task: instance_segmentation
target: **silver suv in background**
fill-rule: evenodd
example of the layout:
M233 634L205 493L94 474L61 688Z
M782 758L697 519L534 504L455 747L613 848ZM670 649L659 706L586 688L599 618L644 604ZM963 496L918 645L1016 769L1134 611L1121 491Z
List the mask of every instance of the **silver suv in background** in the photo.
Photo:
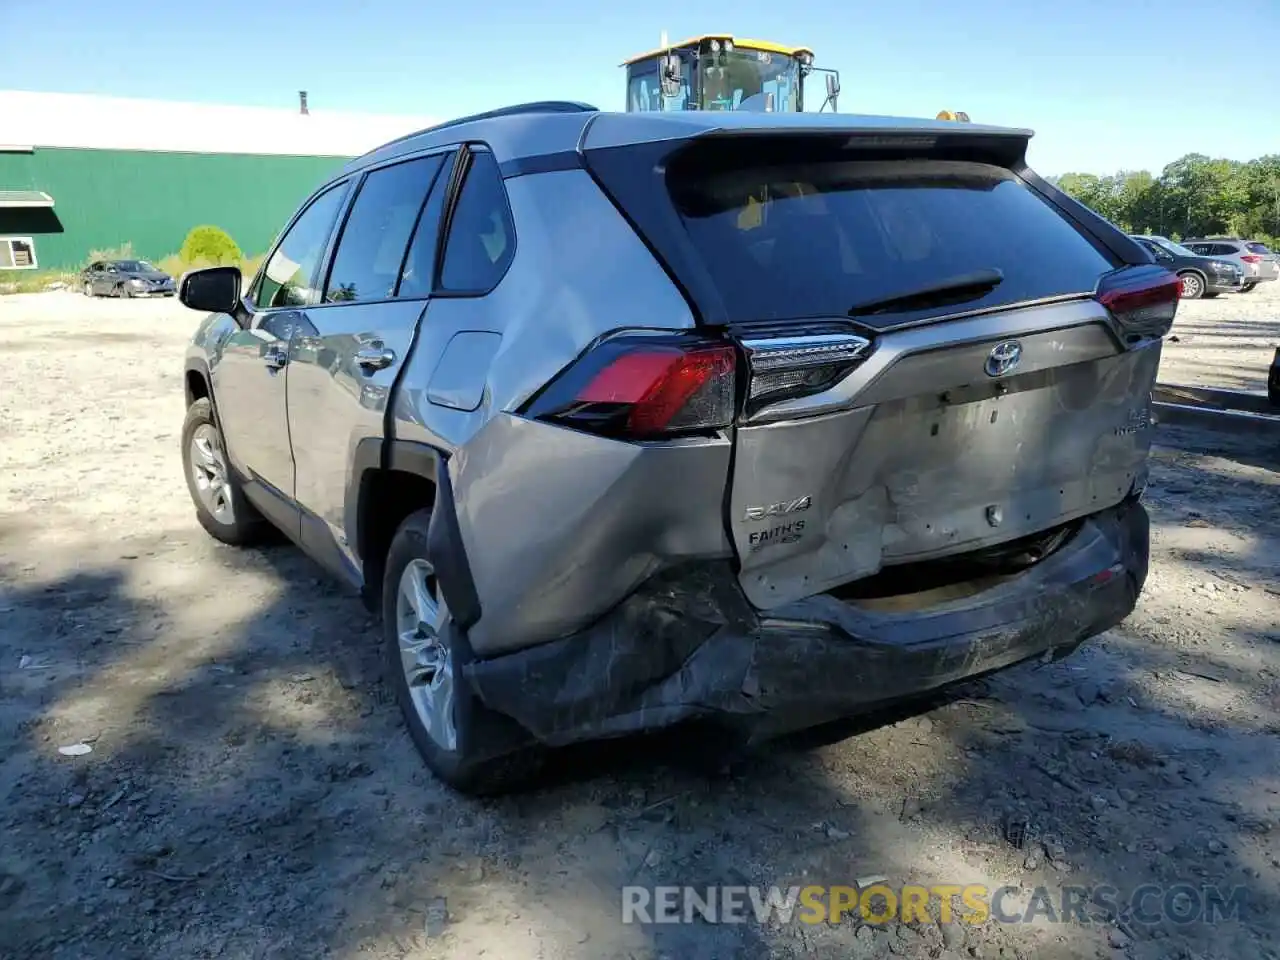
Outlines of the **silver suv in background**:
M1280 277L1280 258L1262 243L1235 238L1220 238L1194 238L1183 241L1183 245L1197 254L1230 261L1239 266L1243 273L1243 285L1240 292L1247 293L1256 287L1258 283L1273 281Z
M461 790L501 791L529 773L549 747L702 720L726 726L748 743L892 702L1031 658L1064 656L1132 611L1148 570L1148 521L1142 502L1152 430L1150 391L1178 302L1179 280L1128 237L1026 167L1027 131L939 121L761 113L611 114L578 104L544 102L464 119L397 140L353 162L303 204L246 286L236 268L212 267L183 277L181 301L208 313L187 349L182 454L198 521L222 542L248 544L273 523L380 611L387 668L415 743L436 775Z

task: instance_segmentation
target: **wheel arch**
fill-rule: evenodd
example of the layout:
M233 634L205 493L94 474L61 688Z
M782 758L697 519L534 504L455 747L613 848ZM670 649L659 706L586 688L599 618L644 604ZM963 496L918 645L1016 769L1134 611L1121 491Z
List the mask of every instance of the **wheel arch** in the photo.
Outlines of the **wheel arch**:
M1177 270L1176 274L1180 279L1188 274L1193 274L1200 280L1202 287L1202 294L1207 291L1208 285L1207 275L1201 270L1195 267L1184 267Z
M366 438L357 445L346 500L348 538L359 558L363 576L362 599L372 611L379 608L386 557L391 541L404 518L418 509L431 508L427 552L453 619L465 630L480 618L480 605L458 522L447 453L429 445L410 441Z

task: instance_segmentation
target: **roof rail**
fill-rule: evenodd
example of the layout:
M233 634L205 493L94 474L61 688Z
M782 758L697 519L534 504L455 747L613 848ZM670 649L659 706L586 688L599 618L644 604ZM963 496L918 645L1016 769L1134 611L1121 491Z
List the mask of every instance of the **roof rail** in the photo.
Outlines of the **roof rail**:
M407 134L381 145L378 150L420 136L468 123L516 115L547 113L564 113L599 112L599 108L583 102L550 100L532 102L503 107L451 120Z

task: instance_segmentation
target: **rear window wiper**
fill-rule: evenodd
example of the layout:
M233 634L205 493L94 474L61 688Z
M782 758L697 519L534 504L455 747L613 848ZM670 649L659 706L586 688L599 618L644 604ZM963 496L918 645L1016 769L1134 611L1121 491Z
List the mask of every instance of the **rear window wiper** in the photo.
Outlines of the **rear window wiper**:
M880 297L856 304L849 311L849 316L870 315L894 311L905 311L964 302L981 297L999 285L1004 279L1003 272L995 267L953 276L912 290Z

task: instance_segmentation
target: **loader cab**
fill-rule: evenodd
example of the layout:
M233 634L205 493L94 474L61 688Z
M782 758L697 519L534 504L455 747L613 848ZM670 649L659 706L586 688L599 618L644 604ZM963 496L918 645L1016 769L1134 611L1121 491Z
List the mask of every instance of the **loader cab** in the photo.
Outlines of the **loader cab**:
M771 42L739 39L726 35L697 37L634 57L624 62L627 79L627 112L702 110L744 110L766 112L797 112L805 109L806 81L815 71L826 74L826 98L820 102L819 111L830 103L834 112L839 86L838 73L813 67L813 51L802 47L787 47Z

